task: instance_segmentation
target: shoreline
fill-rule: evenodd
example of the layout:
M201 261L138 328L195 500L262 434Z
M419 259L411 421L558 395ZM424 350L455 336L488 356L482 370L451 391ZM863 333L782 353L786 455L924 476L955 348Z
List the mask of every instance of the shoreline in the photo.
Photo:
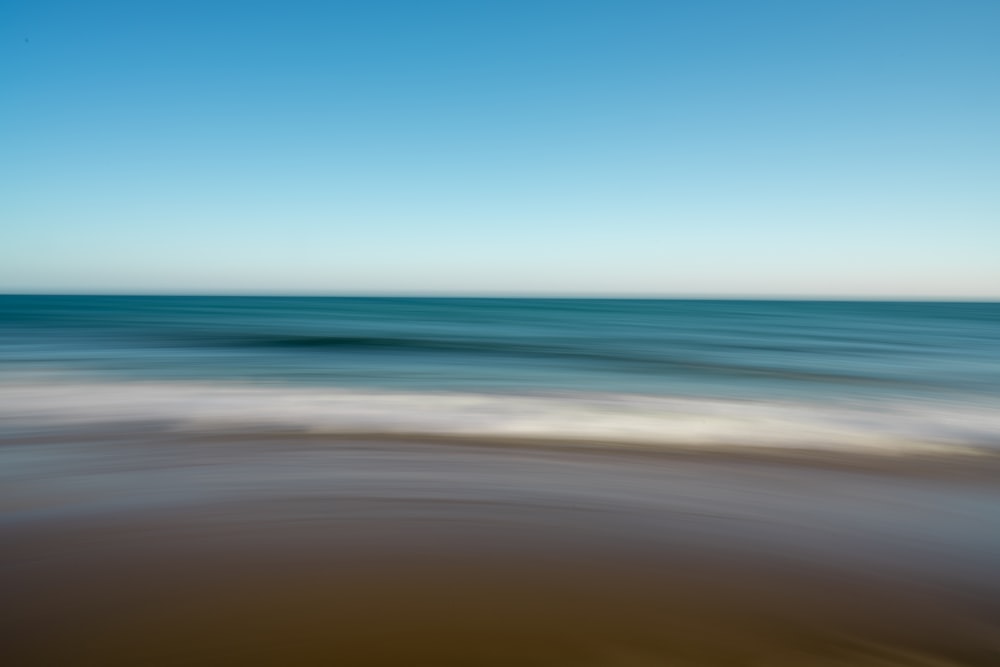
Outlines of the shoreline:
M198 430L179 428L170 423L154 422L140 425L105 424L54 428L47 431L0 432L0 447L30 445L129 446L134 443L169 445L183 443L210 446L224 444L284 447L288 445L335 448L378 445L426 446L461 449L501 450L576 455L642 458L725 464L773 465L794 468L866 472L894 475L957 478L963 481L1000 484L1000 449L988 446L976 447L965 445L891 449L779 445L771 447L754 444L735 445L670 442L665 443L601 439L516 437L483 435L479 436L357 432L320 432L299 429L213 428Z

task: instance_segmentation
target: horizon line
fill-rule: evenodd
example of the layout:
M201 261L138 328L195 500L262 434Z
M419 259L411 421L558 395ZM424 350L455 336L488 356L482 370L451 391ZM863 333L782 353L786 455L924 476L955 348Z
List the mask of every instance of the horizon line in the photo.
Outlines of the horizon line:
M772 295L724 294L654 294L616 293L612 294L550 293L481 293L431 292L418 293L398 292L266 292L238 291L198 292L144 291L129 292L117 291L79 291L75 292L47 291L0 291L0 296L49 297L120 297L231 298L321 298L474 299L603 300L766 301L870 302L963 303L1000 303L1000 297L972 296L898 295L889 294L869 295L832 294L826 295L776 294Z

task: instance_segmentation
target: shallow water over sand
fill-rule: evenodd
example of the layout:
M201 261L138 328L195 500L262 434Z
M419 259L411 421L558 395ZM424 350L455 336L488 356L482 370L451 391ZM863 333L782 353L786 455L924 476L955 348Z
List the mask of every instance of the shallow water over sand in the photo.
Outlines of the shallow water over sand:
M638 453L622 449L332 439L324 436L214 437L161 433L123 433L8 441L1 446L4 608L16 665L594 665L1000 665L999 488L995 476L972 459L927 460L904 471L865 459L832 458L813 463L783 459Z

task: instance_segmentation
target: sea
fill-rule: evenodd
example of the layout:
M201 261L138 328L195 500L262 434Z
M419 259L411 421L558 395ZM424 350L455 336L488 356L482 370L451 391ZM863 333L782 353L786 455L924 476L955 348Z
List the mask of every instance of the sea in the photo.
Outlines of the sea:
M997 667L1000 659L1000 303L853 301L10 295L0 297L0 622L6 667L315 667Z
M145 424L167 429L289 431L351 435L440 436L613 443L657 448L797 448L879 453L946 451L991 452L1000 449L1000 303L975 302L473 298L398 298L191 296L7 296L0 296L0 428L13 432Z

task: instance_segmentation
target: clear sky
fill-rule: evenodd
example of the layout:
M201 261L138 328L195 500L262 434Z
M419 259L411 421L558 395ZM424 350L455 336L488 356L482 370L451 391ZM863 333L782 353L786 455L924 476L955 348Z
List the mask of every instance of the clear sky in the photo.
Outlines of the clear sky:
M3 148L0 292L363 293L914 296L1000 298L1000 2L996 0L195 0L6 0L0 18L0 144Z

